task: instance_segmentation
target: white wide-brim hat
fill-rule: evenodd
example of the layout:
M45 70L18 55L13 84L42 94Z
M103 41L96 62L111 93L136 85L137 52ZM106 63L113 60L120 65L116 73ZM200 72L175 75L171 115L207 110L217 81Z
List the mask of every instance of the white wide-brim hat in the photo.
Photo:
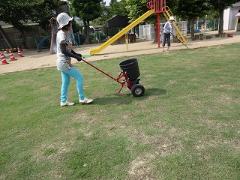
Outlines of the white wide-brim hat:
M66 13L60 13L57 17L57 21L59 26L58 29L60 29L65 26L68 25L69 22L73 20L73 17L71 17Z
M169 20L171 21L175 21L174 17L172 16L170 16Z
M240 17L240 12L239 12L234 16L236 17Z

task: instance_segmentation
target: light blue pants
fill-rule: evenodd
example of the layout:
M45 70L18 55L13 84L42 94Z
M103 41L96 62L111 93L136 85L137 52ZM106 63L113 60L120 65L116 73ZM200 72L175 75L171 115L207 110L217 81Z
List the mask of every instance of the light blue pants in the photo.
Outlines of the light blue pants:
M61 96L60 98L61 102L66 102L68 98L68 90L70 82L70 77L73 77L76 81L76 86L79 98L79 99L83 100L85 98L84 94L83 85L83 77L78 69L71 67L72 68L66 71L61 71L62 84L61 89Z

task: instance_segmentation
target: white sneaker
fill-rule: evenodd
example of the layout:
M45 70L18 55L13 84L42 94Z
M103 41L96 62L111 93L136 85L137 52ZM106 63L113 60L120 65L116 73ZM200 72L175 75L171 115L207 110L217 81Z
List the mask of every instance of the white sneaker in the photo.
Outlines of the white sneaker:
M65 101L67 102L61 102L60 105L61 107L68 106L73 106L75 104L72 102Z
M83 100L79 100L79 103L84 104L89 104L93 102L93 99L84 98Z

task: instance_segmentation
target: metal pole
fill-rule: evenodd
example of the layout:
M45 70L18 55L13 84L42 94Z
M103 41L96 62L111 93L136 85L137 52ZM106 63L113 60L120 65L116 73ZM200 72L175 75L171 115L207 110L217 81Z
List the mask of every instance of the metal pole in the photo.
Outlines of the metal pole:
M128 33L126 33L125 36L126 49L128 52Z
M92 64L88 62L84 59L82 59L82 61L89 65L98 71L102 73L115 81L121 84L122 83L118 82L118 80L109 74L103 71Z
M157 29L156 27L157 31L157 36L158 48L160 48L160 41L161 35L160 34L161 30L160 23L160 13L157 13Z

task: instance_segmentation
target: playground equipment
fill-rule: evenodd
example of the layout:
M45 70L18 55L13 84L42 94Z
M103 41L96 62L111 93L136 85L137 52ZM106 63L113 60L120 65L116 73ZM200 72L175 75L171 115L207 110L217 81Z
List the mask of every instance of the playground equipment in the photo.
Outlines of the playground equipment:
M120 89L117 91L120 95L120 93L123 88L124 87L128 87L134 97L138 97L143 96L145 92L145 88L139 83L140 79L139 80L140 73L137 60L137 59L132 58L134 59L129 59L122 62L119 65L122 70L122 71L117 78L115 78L109 74L98 68L92 64L88 62L84 59L81 60L86 63L98 71L102 73L107 76L121 85Z
M157 18L156 19L156 31L157 37L158 47L160 47L160 41L161 37L160 32L161 32L160 21L160 16L162 12L166 20L169 20L170 16L174 16L173 15L169 7L167 6L166 5L166 0L149 0L147 4L147 6L149 10L141 16L124 28L119 32L107 41L98 47L94 49L93 48L90 52L91 55L94 55L100 52L108 46L115 42L116 41L124 35L127 37L127 33L133 28L139 24L151 15L156 14ZM187 42L186 38L183 36L176 23L174 22L173 21L173 25L176 31L176 36L182 44L186 46Z

